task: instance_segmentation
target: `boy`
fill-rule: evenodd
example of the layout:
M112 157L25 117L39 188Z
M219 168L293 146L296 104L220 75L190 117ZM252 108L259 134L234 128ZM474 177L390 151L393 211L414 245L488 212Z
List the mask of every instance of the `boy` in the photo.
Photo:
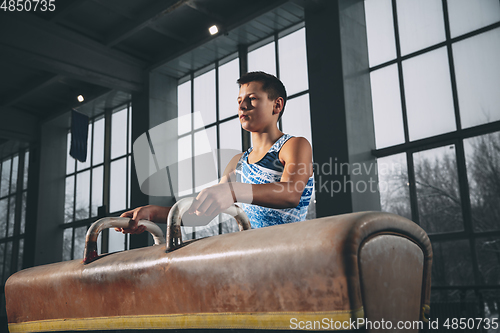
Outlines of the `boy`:
M304 220L312 193L313 185L312 149L307 139L300 137L292 137L279 131L277 124L283 113L287 97L285 88L280 80L269 74L262 72L249 72L236 81L240 87L238 100L238 114L242 128L251 132L253 147L243 153L234 156L227 166L219 184L203 189L197 196L187 213L208 217L209 220L236 202L243 203L242 207L249 217L253 228L256 228ZM126 233L142 233L145 227L137 227L137 220L144 219L159 223L165 223L170 207L162 207L149 205L126 212L120 216L132 218L131 227L126 229L114 229Z

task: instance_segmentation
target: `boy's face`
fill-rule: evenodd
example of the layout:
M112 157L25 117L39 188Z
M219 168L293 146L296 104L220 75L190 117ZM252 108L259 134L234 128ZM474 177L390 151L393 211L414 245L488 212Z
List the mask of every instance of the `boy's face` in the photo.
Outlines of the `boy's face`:
M243 129L252 132L261 132L271 127L276 125L280 110L277 100L270 100L266 91L262 91L262 82L249 82L251 83L241 85L238 98L238 115Z

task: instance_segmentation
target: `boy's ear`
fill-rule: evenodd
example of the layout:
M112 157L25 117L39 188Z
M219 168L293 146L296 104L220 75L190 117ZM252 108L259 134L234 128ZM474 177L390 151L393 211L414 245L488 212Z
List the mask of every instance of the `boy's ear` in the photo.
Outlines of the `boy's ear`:
M283 110L284 100L282 97L278 97L275 101L274 103L273 112L274 114L278 114Z

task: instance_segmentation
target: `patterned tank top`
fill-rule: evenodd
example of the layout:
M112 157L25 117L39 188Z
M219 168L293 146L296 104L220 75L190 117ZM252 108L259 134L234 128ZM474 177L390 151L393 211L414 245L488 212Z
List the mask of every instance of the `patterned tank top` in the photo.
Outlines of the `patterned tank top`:
M284 133L273 145L262 159L255 163L248 163L248 156L253 148L249 148L241 157L238 162L235 170L236 176L236 181L251 184L262 184L282 181L281 180L284 167L279 160L279 152L286 141L293 136ZM276 209L250 204L241 204L242 208L248 216L251 222L252 228L258 228L275 225L301 221L305 220L313 189L315 179L311 176L308 181L300 199L299 205L293 208Z

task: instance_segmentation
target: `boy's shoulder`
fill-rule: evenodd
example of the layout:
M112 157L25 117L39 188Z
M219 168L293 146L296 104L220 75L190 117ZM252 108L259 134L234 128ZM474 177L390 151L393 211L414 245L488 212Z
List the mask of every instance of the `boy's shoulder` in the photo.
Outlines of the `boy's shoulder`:
M303 148L307 148L307 147L311 148L311 146L309 142L306 138L297 136L291 136L285 143L282 148L283 149L288 149L288 150L292 149Z
M290 137L285 143L282 147L280 154L280 158L285 160L290 159L295 159L297 156L312 155L312 150L311 146L309 142L306 138L302 137Z

